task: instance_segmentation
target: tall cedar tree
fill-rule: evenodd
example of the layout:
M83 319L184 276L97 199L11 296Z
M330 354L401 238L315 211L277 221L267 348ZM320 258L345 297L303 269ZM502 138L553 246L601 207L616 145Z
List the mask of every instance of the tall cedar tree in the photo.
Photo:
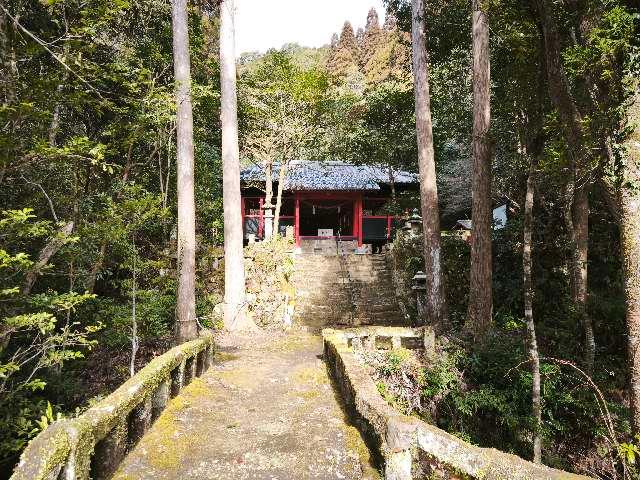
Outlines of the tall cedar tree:
M235 0L224 0L220 6L220 57L222 148L223 176L224 232L225 264L225 293L224 324L228 330L238 330L246 327L246 319L244 313L245 291L245 279L243 249L243 231L241 213L240 175L237 105L234 14L235 10Z
M489 133L491 116L490 107L490 96L491 90L490 75L489 28L488 17L481 0L473 0L472 34L473 48L473 138L472 205L471 262L469 303L468 308L467 329L478 339L483 337L490 329L492 322L492 247L491 168L493 148Z
M343 29L336 46L332 51L327 64L327 70L332 75L341 78L346 77L358 71L360 53L353 28L350 22L345 22Z
M415 105L421 204L423 219L423 232L426 284L426 294L425 323L441 326L445 318L446 306L443 288L439 215L431 109L430 99L427 42L424 5L423 0L412 0L412 41L415 82Z
M621 210L621 243L625 277L626 317L628 333L628 367L629 373L631 424L634 434L640 434L640 250L640 190L638 186L640 182L640 81L637 76L632 81L633 93L626 112L626 122L630 132L625 144L622 186L620 198Z
M529 174L527 180L523 224L523 279L524 301L524 311L528 337L528 347L532 373L532 415L534 419L533 446L533 461L541 464L542 440L541 434L542 420L541 387L540 363L533 309L534 288L533 284L532 263L533 213L535 190L535 180L537 164L537 160L534 155L531 159Z
M180 343L197 338L197 330L195 300L195 252L196 248L195 231L194 161L193 124L191 93L191 82L187 0L172 0L173 45L176 101L177 107L177 181L178 207L178 243L177 252L179 281L178 286L176 312L177 317L176 328L176 341Z
M384 33L380 27L379 18L376 10L373 8L368 12L367 21L361 45L360 44L361 52L361 66L366 67L367 65L376 54L382 40L384 40Z
M592 372L595 358L595 340L592 321L587 311L588 261L589 201L588 195L589 185L587 175L590 154L585 145L585 135L583 119L574 100L562 62L561 42L554 16L553 6L551 0L535 0L543 32L545 63L551 100L559 115L568 145L569 172L566 189L565 223L569 232L571 247L570 272L571 293L576 312L584 331L585 355L584 364L588 373Z

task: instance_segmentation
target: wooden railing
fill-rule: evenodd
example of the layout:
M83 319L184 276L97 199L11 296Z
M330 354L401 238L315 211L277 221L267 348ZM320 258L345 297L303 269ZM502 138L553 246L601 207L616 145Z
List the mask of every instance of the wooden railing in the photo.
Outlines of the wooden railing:
M212 365L214 349L212 335L207 333L196 340L183 344L156 358L109 396L76 418L57 421L32 440L21 456L20 461L10 480L97 480L108 479L116 470L126 454L140 439L164 409L170 398L174 397L194 378L199 376Z

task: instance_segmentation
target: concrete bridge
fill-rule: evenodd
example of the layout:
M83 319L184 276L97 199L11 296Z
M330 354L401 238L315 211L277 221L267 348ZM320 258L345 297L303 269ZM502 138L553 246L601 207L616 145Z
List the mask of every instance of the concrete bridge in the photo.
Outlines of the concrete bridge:
M302 330L287 334L268 334L259 340L224 337L215 342L210 334L176 348L157 358L107 398L77 418L56 422L31 442L13 476L12 480L137 479L368 479L408 480L414 478L442 478L548 480L575 480L587 478L539 466L499 451L475 447L419 420L401 415L383 400L367 372L354 355L360 348L432 348L433 336L429 329L394 327L363 327L340 330L324 330L322 337Z

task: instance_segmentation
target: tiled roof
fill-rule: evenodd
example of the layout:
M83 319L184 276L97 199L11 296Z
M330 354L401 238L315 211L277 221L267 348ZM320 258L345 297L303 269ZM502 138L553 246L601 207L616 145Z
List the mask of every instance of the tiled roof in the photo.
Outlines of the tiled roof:
M357 165L340 161L291 161L283 189L290 191L319 190L380 190L382 184L389 184L389 174L387 168L367 165ZM263 167L259 165L253 165L241 171L241 180L246 183L253 182L265 182L265 175ZM413 184L418 183L417 175L404 171L394 171L395 184ZM273 164L273 180L277 181L279 170L279 164Z
M472 220L468 219L457 220L456 226L462 227L463 229L470 230L472 229Z

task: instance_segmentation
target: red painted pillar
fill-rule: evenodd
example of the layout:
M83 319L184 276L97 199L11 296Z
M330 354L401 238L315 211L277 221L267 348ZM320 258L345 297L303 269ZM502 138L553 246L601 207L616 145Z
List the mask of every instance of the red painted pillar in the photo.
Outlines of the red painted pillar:
M243 240L244 238L246 233L245 230L245 198L243 197L241 197L241 214L242 218L243 236Z
M264 199L260 197L259 202L259 220L258 237L262 239L263 238L264 230L264 209L263 211Z
M353 210L352 231L352 236L356 238L358 237L358 202L357 198L354 198L353 203Z
M297 191L295 194L295 222L294 233L296 244L296 246L300 247L300 199L299 194Z
M356 202L357 216L356 218L357 222L357 235L358 245L360 248L363 244L363 199L361 193L357 198Z

